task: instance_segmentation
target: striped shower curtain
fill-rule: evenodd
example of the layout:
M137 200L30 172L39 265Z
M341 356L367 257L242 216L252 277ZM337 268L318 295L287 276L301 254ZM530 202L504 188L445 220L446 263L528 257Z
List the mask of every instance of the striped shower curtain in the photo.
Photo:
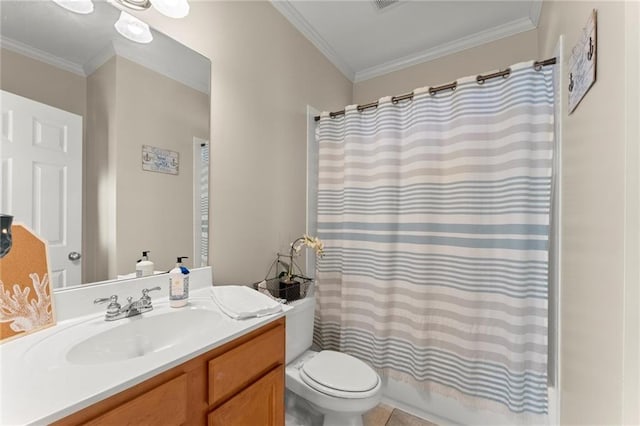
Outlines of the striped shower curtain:
M199 198L200 200L200 251L200 266L209 266L208 252L209 244L209 174L210 170L209 163L209 144L200 144L200 174L199 178L200 182L199 186L200 190Z
M548 261L554 118L554 99L551 67L535 70L531 62L514 65L508 78L492 79L481 85L472 77L458 80L457 89L430 95L428 87L414 91L414 100L395 102L390 98L382 98L377 109L358 111L356 106L347 107L345 115L333 118L323 112L316 132L319 147L318 202L318 235L325 243L325 257L318 262L316 295L317 303L314 339L320 347L349 353L372 365L381 375L408 382L419 388L453 397L471 406L523 414L547 414L547 331Z

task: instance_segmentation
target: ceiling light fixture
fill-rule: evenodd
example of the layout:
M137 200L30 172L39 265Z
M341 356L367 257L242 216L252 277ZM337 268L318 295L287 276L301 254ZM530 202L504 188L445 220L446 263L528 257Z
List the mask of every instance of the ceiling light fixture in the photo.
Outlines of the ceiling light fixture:
M118 3L122 4L122 5L134 10L144 10L148 9L151 5L150 1L148 0L117 0Z
M91 14L94 10L94 3L90 0L53 0L56 4L65 9L79 14Z
M135 17L123 11L122 11L119 19L114 25L115 29L122 35L130 40L140 43L148 43L152 41L153 37L148 25Z
M149 8L152 4L156 10L166 16L173 18L182 18L188 15L190 8L189 4L187 0L116 0L121 4L129 8L136 10L144 10Z

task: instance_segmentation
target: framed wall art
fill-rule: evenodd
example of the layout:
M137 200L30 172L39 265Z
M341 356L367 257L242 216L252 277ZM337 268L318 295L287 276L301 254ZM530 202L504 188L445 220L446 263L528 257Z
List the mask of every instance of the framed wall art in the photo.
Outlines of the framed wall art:
M47 243L25 226L20 224L15 224L3 230L3 248L6 242L7 250L2 250L4 254L0 259L0 343L15 338L55 325L55 320L47 247Z

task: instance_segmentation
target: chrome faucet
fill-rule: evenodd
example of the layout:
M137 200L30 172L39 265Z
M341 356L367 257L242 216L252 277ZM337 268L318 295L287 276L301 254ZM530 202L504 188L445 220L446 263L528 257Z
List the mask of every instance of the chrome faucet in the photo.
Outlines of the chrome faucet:
M150 296L148 294L150 291L161 290L160 286L149 289L142 289L142 297L134 302L132 297L127 297L127 304L123 306L118 302L118 295L113 295L108 298L99 298L94 300L94 304L109 302L105 315L105 321L111 321L134 316L150 311L153 309Z

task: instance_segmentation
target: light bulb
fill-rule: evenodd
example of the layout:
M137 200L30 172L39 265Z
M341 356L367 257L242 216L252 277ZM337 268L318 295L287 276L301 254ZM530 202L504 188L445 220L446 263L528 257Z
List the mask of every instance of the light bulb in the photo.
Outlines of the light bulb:
M53 0L56 4L65 9L79 14L91 14L94 10L94 3L90 0Z
M189 4L187 0L151 0L151 4L161 13L169 17L174 18L182 18L188 15L190 8Z
M119 33L128 39L140 43L147 43L152 42L153 38L148 25L137 18L123 11L122 10L120 17L114 26Z

